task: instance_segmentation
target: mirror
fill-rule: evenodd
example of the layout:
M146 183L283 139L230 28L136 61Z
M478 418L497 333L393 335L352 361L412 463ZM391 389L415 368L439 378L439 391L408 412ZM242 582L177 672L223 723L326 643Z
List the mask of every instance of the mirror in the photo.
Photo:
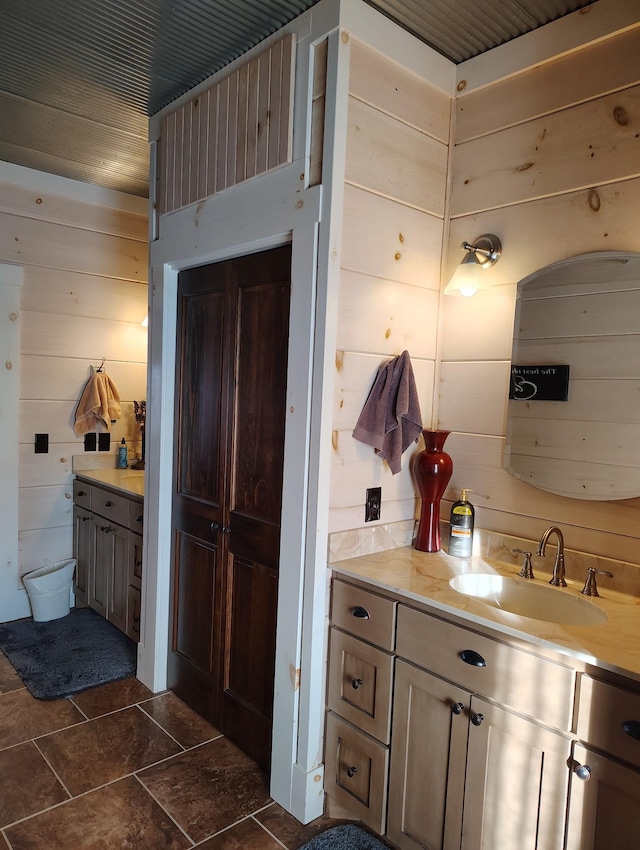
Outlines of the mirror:
M546 491L578 499L601 500L627 499L640 496L640 254L624 252L600 252L569 258L537 271L518 283L504 462L505 469L521 480Z

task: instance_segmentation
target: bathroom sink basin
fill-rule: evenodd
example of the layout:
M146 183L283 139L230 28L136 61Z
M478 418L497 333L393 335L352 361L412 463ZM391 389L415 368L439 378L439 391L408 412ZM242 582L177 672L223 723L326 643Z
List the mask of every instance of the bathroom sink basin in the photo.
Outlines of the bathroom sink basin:
M584 597L573 595L554 587L544 584L539 584L516 578L486 573L488 574L466 574L454 577L449 583L452 588L463 595L471 597L485 604L520 616L547 622L570 626L590 626L602 624L608 620L607 613Z

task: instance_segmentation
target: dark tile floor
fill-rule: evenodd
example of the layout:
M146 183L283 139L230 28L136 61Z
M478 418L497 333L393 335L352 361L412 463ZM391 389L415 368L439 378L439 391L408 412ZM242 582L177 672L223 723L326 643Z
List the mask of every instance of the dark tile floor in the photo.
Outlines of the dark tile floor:
M134 678L84 692L70 699L38 701L29 694L5 657L0 652L0 850L181 850L195 846L209 850L293 850L336 822L324 817L304 827L269 798L267 778L248 757L170 692L155 696Z

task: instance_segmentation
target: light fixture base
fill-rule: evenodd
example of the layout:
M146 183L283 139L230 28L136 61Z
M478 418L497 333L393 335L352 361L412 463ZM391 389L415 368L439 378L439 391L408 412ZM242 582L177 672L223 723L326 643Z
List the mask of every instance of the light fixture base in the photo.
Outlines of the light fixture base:
M473 245L467 242L463 242L461 247L465 250L474 252L478 263L482 268L486 269L494 265L501 256L502 246L500 238L493 234L484 234L475 239Z

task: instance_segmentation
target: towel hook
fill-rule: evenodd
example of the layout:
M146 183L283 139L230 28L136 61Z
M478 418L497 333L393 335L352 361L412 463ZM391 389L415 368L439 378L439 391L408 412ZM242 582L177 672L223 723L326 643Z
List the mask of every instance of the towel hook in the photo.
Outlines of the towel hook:
M100 365L97 369L96 371L99 372L103 372L105 363L105 357L103 357Z

